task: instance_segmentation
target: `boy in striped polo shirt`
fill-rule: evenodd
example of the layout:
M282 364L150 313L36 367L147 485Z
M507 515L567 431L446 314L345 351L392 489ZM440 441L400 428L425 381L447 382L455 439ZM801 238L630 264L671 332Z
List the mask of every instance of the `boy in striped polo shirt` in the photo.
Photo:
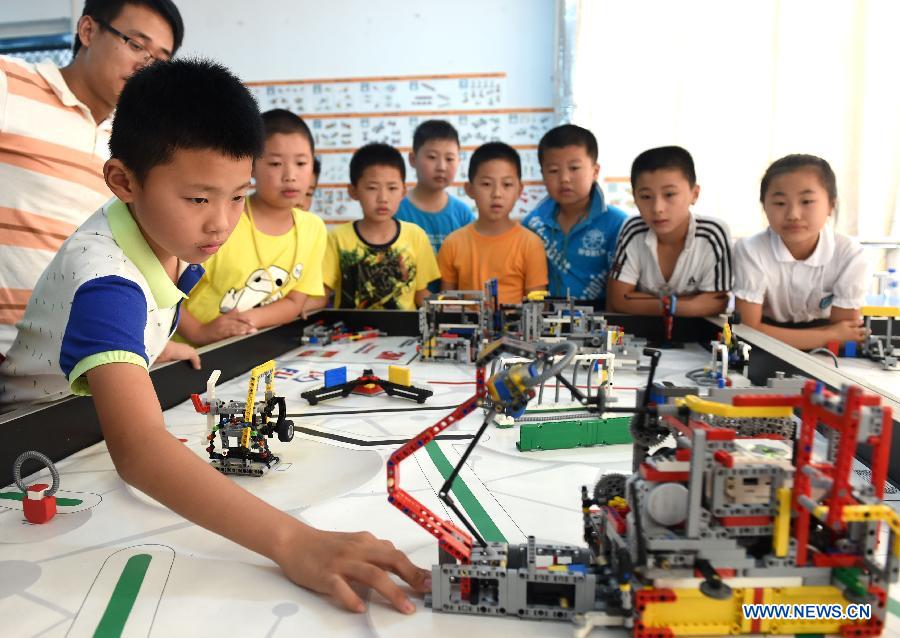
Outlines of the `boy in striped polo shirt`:
M171 0L87 0L75 33L72 64L61 69L48 61L35 64L0 55L0 240L0 361L16 335L15 323L21 320L27 303L38 277L67 237L112 195L103 178L103 165L108 156L109 120L126 78L152 60L169 59L182 44L183 26L180 14Z
M189 520L273 560L293 582L331 596L349 609L362 612L363 602L349 584L354 581L377 590L401 610L410 614L415 607L384 571L391 570L422 592L430 589L426 571L417 568L393 546L366 533L348 534L317 530L262 501L222 475L167 431L158 399L147 370L162 349L177 347L193 352L185 344L165 344L177 326L180 303L202 274L200 263L216 252L236 227L250 183L252 160L262 152L263 134L256 103L240 81L219 65L202 60L153 63L132 76L122 91L109 140L112 158L104 166L105 179L116 198L95 213L66 241L39 280L8 358L0 366L0 405L60 397L68 391L92 395L109 454L122 479Z
M622 226L607 288L607 308L614 311L645 315L709 316L719 314L726 309L732 284L731 242L727 226L718 220L693 214L690 209L699 196L693 160L685 149L674 145L646 150L633 161L631 172L632 189L641 216L630 219Z

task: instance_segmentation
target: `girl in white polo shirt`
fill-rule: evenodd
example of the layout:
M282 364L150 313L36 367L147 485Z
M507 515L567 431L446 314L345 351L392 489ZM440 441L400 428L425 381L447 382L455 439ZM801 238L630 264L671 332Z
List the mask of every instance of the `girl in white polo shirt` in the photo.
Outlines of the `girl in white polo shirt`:
M828 222L837 201L836 178L826 160L811 155L793 154L775 161L767 170L761 181L760 199L769 222L769 228L759 234L737 241L735 248L735 287L736 307L743 323L801 349L808 350L823 346L831 341L845 342L864 340L865 332L859 312L867 287L867 265L861 245L851 238L835 233ZM790 328L770 324L810 322L827 318L828 323L818 327Z

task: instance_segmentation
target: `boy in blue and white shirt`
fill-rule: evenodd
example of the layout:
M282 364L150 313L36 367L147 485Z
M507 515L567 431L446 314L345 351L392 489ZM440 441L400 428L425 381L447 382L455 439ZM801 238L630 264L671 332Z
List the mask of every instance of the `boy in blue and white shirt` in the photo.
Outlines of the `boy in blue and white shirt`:
M0 403L11 404L51 401L73 394L90 394L86 373L92 369L110 363L128 363L147 368L156 360L190 358L199 369L199 358L190 346L168 342L177 324L181 303L205 272L200 265L179 262L177 284L170 279L146 241L126 205L118 199L112 199L84 223L62 246L40 278L29 301L14 344L0 368Z
M9 356L0 366L0 404L17 405L27 400L56 398L71 391L91 394L110 457L122 479L185 518L274 561L292 582L332 597L346 608L361 613L365 606L350 584L375 588L405 614L416 608L386 571L391 571L421 592L430 590L430 572L418 568L390 544L367 533L349 534L317 530L261 500L221 474L168 431L147 367L159 358L177 324L179 303L202 273L197 264L216 252L236 227L249 186L253 159L263 151L262 125L255 101L239 80L221 66L201 59L151 63L131 76L120 95L110 138L111 157L104 166L104 179L116 198L99 210L66 241L35 289ZM182 355L199 362L193 350L178 343Z
M597 140L589 130L575 125L567 124L549 130L539 142L538 157L548 195L523 221L523 225L539 235L544 242L548 261L549 291L552 296L605 302L607 277L613 257L619 232L627 216L624 211L606 204L603 192L597 183L599 172Z

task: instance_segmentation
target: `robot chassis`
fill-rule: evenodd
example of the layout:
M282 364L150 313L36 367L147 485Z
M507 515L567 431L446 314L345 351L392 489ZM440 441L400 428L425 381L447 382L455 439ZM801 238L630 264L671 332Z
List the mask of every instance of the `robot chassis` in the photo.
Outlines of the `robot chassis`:
M286 419L286 403L284 397L274 396L275 361L271 360L252 369L246 401L224 401L215 397L215 385L220 375L220 370L213 371L207 383L207 402L203 403L198 394L192 394L191 398L196 411L207 416L207 449L211 465L224 474L260 477L279 464L280 460L268 447L267 440L276 435L281 442L290 442L294 435L294 426L292 421ZM265 395L263 401L256 402L256 391L260 376L265 378ZM222 452L215 451L215 443L217 436L221 439ZM236 444L231 445L230 440L235 439Z
M618 327L609 325L605 317L590 306L577 306L571 299L561 300L545 299L545 293L533 292L519 305L498 305L495 282L487 282L484 291L444 291L439 295L427 298L419 310L420 355L423 360L446 360L467 363L475 362L482 348L493 339L506 335L518 338L530 343L553 343L566 340L576 343L580 353L609 353L619 357L619 365L631 363L637 364L637 355L640 344Z
M439 540L439 563L432 568L432 595L425 602L438 612L574 621L576 636L584 636L597 626L623 626L642 638L662 638L675 635L840 633L845 636L879 636L885 623L887 587L897 580L900 551L900 517L882 501L889 460L892 421L890 408L880 406L880 399L848 385L835 396L813 381L805 382L800 393L778 394L779 386L797 387L797 380L778 380L769 388L718 389L722 402L707 400L652 382L660 351L644 350L652 362L640 405L633 408L604 408L602 394L590 399L569 388L588 410L632 412L635 474L603 476L590 495L586 486L581 489L585 546L539 544L530 536L525 544L486 542L451 498L453 483L495 413L520 415L538 386L557 375L575 355L576 344L533 345L504 338L485 347L476 361L476 393L451 413L395 451L387 464L388 501ZM400 463L480 405L489 408L483 424L438 493L466 529L436 515L400 487ZM743 603L832 604L846 612L848 602L870 604L868 619L751 619L742 614ZM853 457L860 443L873 447L871 485L851 484ZM485 381L485 366L504 352L533 360L504 369ZM827 431L825 456L813 459L812 450L817 426ZM887 526L887 556L882 562L876 559L880 527ZM794 437L794 410L800 411L800 433ZM650 449L668 441L675 443L649 454Z

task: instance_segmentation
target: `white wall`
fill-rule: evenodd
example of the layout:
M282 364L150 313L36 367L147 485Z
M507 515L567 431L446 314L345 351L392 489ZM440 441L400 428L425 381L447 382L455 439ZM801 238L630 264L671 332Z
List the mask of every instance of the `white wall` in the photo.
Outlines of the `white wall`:
M199 54L217 59L234 70L244 81L255 81L396 75L490 72L508 73L507 104L512 107L545 107L553 105L552 80L555 0L458 0L439 2L432 0L256 0L182 0L178 2L187 30L182 54Z
M72 11L72 0L0 0L0 24L15 22L43 20L63 17L70 18ZM81 7L84 3L79 3L79 16Z
M73 0L0 0L0 38L36 35L53 34L69 31L72 26ZM80 16L82 3L78 2L78 11Z

